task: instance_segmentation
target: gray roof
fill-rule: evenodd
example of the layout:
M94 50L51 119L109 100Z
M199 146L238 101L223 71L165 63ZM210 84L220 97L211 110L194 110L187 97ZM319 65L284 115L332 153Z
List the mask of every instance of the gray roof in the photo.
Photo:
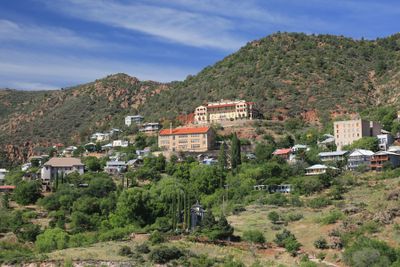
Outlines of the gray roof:
M320 152L318 155L321 157L339 156L342 156L348 153L348 151L335 151L331 152Z

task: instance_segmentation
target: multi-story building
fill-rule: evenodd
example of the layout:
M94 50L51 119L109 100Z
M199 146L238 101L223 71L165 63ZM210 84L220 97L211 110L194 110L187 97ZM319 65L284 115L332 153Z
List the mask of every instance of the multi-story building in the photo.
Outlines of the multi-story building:
M248 119L250 120L258 116L258 112L255 107L255 102L247 102L244 100L237 100L233 101L227 100L220 100L222 101L209 103L205 105L200 106L195 109L194 123L199 124L216 123L226 121L231 121L241 119Z
M173 151L200 152L204 152L209 150L213 148L214 144L214 134L213 130L209 127L194 127L190 128L185 128L165 129L160 131L158 141L158 146L164 150Z
M371 159L374 154L375 153L369 150L359 149L357 149L350 153L348 157L348 165L347 165L349 170L355 170L359 167L361 166L365 166L368 170L370 167Z
M130 126L133 123L138 124L138 125L142 123L144 119L144 117L140 115L134 115L132 116L126 116L125 119L125 124L126 126Z
M108 173L113 175L121 173L126 171L127 170L127 166L126 162L122 161L107 161L106 164L106 168L105 166L104 171Z
M44 164L41 170L41 176L42 182L46 183L53 179L58 175L66 175L73 172L78 172L79 174L83 174L84 172L84 165L79 158L74 158L71 157L67 158L52 158Z
M351 145L355 141L364 137L371 136L375 136L375 137L381 133L381 126L379 123L375 122L358 119L359 120L338 121L334 122L334 129L335 143L337 147L337 150L341 150L345 145Z
M393 136L389 133L385 133L387 134L381 134L377 135L378 140L379 144L379 149L384 151L388 150L389 146L393 144L394 140Z
M387 151L379 151L372 156L371 160L370 169L372 170L379 171L383 170L386 165L395 168L400 166L400 154L395 153Z
M149 122L151 123L146 123L142 125L142 127L138 130L146 134L153 134L158 132L161 128L161 124L156 122L157 123L153 123Z

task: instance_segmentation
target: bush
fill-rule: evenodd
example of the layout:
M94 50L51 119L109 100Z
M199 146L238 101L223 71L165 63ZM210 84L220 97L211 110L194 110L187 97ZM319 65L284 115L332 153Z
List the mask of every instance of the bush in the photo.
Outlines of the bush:
M265 200L265 204L272 205L281 206L285 206L289 202L287 198L284 194L280 193L276 193L269 195Z
M297 252L301 246L301 245L297 240L295 236L291 232L286 229L284 229L282 233L280 233L276 234L276 237L274 241L278 246L283 247L285 248L287 252L289 252L292 256L296 256L297 254Z
M25 205L32 204L36 202L41 196L41 187L39 182L33 181L29 182L23 181L22 182L18 184L14 192L13 196L15 200L18 204Z
M164 242L165 240L163 236L159 231L156 230L152 232L150 236L149 240L153 246L154 245L159 244Z
M47 229L41 234L37 236L36 240L35 245L39 252L49 252L53 250L66 248L68 243L69 237L67 233L63 230L58 228L53 228L55 229Z
M101 233L99 236L99 240L101 241L120 240L124 238L133 232L134 228L127 226L129 227L121 228L114 228L105 232L101 232Z
M146 243L141 243L143 244L138 245L135 247L135 251L142 254L148 254L150 252L150 248L149 247Z
M279 221L280 221L280 214L279 216L278 212L274 211L272 211L268 213L268 218L271 222L275 224Z
M249 242L261 244L264 244L266 241L264 236L262 232L258 230L247 230L249 231L245 231L243 235L243 239Z
M118 255L123 256L130 256L132 255L132 251L130 247L125 245L121 247L120 248L118 252Z
M154 248L152 252L149 255L149 259L158 264L164 264L170 261L175 259L179 259L180 257L184 256L184 254L181 250L174 246L170 247L164 246L159 246L161 247Z
M318 238L318 239L314 241L314 247L318 249L327 249L328 247L328 245L326 239L322 237Z
M322 208L332 204L332 201L329 199L325 197L319 197L312 199L307 203L309 207L316 209Z
M301 220L303 217L304 216L300 213L290 213L286 214L284 218L285 220L286 221L291 222Z
M323 216L318 220L319 222L320 223L324 225L330 224L334 224L335 223L339 220L344 218L344 214L339 210L335 210L337 209L330 211L329 213L324 216Z

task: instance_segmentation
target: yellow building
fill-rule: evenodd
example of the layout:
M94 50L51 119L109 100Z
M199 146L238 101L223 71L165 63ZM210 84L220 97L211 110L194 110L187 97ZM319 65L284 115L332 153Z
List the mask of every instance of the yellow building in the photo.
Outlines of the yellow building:
M356 120L338 121L334 122L334 129L335 143L337 147L337 150L342 150L343 146L350 145L355 141L363 137L370 136L376 136L381 134L381 126L379 123L375 122L358 119Z
M244 100L237 100L233 101L227 100L222 100L219 102L213 102L206 105L199 106L195 110L194 122L197 124L201 124L216 123L224 121L231 121L241 119L251 119L255 118L258 113L255 108L255 102L247 102Z
M213 148L214 144L214 134L213 130L209 127L200 127L196 128L185 128L165 129L160 131L158 141L158 146L164 150L173 151L196 152L204 152L209 150Z

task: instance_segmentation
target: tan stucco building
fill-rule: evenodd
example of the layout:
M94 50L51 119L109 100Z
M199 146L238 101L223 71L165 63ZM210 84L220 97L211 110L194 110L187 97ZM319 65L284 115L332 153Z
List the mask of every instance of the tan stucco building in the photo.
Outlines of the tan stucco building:
M338 151L342 150L343 146L352 144L355 141L364 137L371 136L375 136L381 134L381 126L378 122L367 121L360 119L355 120L339 121L334 122L334 130L335 142Z
M258 112L255 108L255 102L247 102L244 100L237 100L233 101L227 100L220 100L222 101L209 103L205 105L200 106L195 109L194 123L199 124L216 123L224 121L229 121L241 119L252 119L257 116Z
M192 127L190 128L185 128L165 129L160 131L158 141L158 146L164 150L173 151L200 152L204 152L209 150L213 148L214 144L214 138L215 136L213 130L209 127Z

